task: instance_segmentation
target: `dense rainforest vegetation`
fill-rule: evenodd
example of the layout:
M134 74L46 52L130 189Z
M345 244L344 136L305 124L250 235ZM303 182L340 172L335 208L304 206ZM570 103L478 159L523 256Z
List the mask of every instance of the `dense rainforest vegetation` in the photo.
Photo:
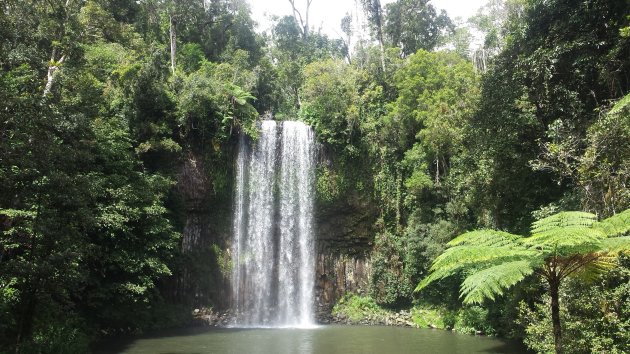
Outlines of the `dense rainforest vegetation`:
M555 351L548 283L528 271L497 298L461 302L458 288L474 266L414 292L435 261L462 234L476 228L529 236L530 226L564 211L582 211L589 224L617 215L630 207L630 4L623 0L492 0L467 22L451 19L426 0L398 0L383 7L378 0L359 0L367 26L348 15L339 26L343 38L330 38L308 24L308 14L274 18L270 31L257 34L246 0L0 0L0 353L83 353L97 338L185 324L193 306L214 306L207 299L193 296L201 286L219 293L220 283L193 285L185 280L204 272L223 272L229 265L223 245L212 244L196 250L181 236L191 228L184 214L206 204L203 210L217 220L230 219L233 152L239 133L256 137L256 125L263 115L302 120L311 125L332 162L317 167L317 205L331 205L358 192L377 209L371 254L372 269L368 294L344 299L364 310L415 308L438 312L444 327L465 326L487 333L519 338L538 353ZM608 267L590 277L565 280L559 288L564 350L571 353L623 353L630 345L630 259L625 251L607 260ZM213 197L198 202L186 183L202 179ZM201 166L201 177L180 166ZM481 46L472 45L473 37L482 37ZM201 267L197 261L205 257L212 261Z

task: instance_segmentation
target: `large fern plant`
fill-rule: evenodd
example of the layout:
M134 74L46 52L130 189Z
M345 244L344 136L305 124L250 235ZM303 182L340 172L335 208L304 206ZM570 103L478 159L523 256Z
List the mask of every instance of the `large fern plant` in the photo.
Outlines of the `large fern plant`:
M615 257L620 252L630 252L630 237L625 236L630 230L630 209L599 222L594 214L582 212L562 212L537 221L532 226L531 235L527 237L494 230L478 230L462 234L448 243L449 248L436 258L430 270L430 274L417 287L415 291L419 291L431 283L456 274L467 275L461 286L460 291L464 303L480 303L487 299L493 300L530 274L538 274L546 281L551 299L551 309L556 353L562 353L561 329L559 310L559 289L563 280L572 276L591 278L614 265Z

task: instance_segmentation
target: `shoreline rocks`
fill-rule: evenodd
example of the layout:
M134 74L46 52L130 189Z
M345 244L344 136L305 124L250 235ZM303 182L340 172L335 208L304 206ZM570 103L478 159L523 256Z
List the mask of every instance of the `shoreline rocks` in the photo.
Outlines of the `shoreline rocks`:
M392 312L385 314L368 314L359 319L353 319L343 314L330 315L330 319L329 322L323 322L328 319L320 320L318 321L323 324L331 324L354 325L393 326L404 327L419 328L419 326L414 323L410 312L408 311L402 310L398 312Z
M226 327L233 323L234 316L230 311L218 312L214 311L212 308L202 308L200 309L195 309L191 312L193 316L192 325L195 326Z

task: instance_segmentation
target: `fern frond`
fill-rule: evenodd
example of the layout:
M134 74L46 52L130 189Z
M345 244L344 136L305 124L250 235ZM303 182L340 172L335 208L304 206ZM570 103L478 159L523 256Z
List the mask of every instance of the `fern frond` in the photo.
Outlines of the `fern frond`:
M561 212L539 220L533 223L531 233L536 234L545 232L560 228L579 226L585 227L589 227L595 223L597 219L596 215L590 213L575 211L569 211L565 212Z
M465 269L493 266L500 263L518 260L528 260L535 259L538 253L536 250L530 250L522 247L504 246L491 247L485 246L456 246L446 250L439 256L435 260L430 268L431 274L420 282L414 291L419 291L435 281L443 279L453 275Z
M630 208L613 216L603 220L594 224L593 227L600 230L605 233L608 237L612 237L619 236L627 234L630 230Z
M578 269L575 273L570 276L577 278L584 282L591 282L598 278L601 275L607 272L618 265L616 261L616 257L606 255L602 255L596 260L586 264Z
M448 246L470 245L475 246L500 246L517 245L522 240L522 236L511 234L506 232L487 229L482 229L464 233L447 243Z
M493 300L498 296L503 295L504 291L508 289L535 271L531 260L518 260L499 264L474 273L465 279L460 289L460 297L464 297L463 302L467 304L480 303L487 299Z
M602 241L602 251L609 253L620 253L618 252L630 253L630 236L623 237L619 237L609 238Z
M601 242L606 236L599 230L588 227L580 226L566 226L568 227L546 229L546 231L534 234L527 238L522 243L532 249L536 249L541 251L545 254L553 253L562 256L566 256L578 253L585 253L598 251L601 247Z

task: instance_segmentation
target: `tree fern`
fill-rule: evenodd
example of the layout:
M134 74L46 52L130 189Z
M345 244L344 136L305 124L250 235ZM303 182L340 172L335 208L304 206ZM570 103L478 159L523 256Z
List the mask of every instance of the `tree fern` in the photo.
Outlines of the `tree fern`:
M455 238L447 244L448 248L434 260L429 275L418 284L416 291L420 291L431 283L459 273L469 272L459 290L464 303L480 303L487 299L492 300L536 271L547 281L551 298L551 313L557 352L561 353L561 329L559 311L559 290L561 281L570 276L586 280L593 279L603 272L615 266L615 256L618 252L630 252L630 237L620 237L630 232L630 209L597 223L595 214L580 212L562 212L534 222L530 237L523 237L496 230L478 230L465 233Z

